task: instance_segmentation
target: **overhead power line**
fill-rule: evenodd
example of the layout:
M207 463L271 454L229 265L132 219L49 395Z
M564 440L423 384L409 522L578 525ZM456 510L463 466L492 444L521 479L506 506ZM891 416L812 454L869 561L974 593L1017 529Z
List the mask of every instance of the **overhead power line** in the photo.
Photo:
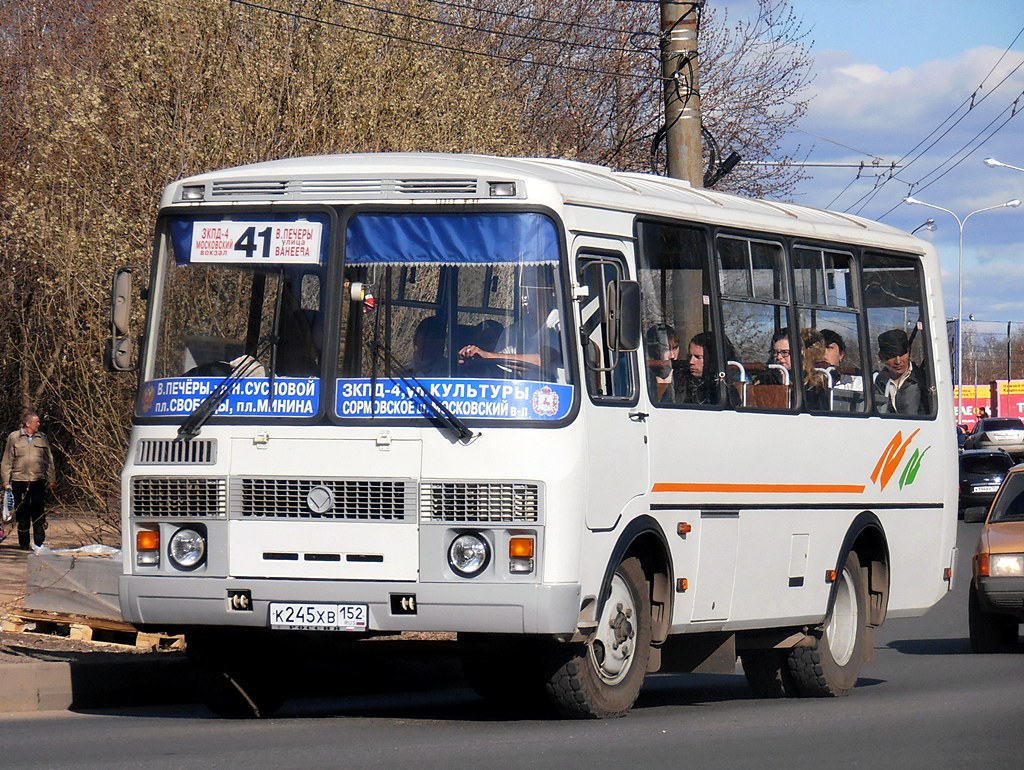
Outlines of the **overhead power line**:
M625 73L559 62L544 61L478 50L440 43L369 29L352 24L329 20L285 10L245 0L229 0L232 4L278 16L358 33L391 41L409 44L459 54L548 68L559 69L583 74L608 76L622 79L653 82L663 80L658 74L643 75L629 72Z

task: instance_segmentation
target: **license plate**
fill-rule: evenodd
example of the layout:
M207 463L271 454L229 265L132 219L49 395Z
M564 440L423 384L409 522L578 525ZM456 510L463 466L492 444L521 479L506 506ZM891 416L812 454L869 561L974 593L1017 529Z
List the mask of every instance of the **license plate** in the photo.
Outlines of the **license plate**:
M998 489L998 485L982 485L973 487L973 491L976 493L995 493Z
M301 603L271 603L269 610L269 626L275 629L347 631L365 631L368 627L368 605L352 604Z

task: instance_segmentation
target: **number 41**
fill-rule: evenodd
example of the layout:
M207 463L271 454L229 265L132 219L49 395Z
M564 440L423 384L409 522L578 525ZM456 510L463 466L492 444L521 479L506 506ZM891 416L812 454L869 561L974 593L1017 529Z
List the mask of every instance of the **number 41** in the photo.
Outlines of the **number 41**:
M260 256L265 259L269 259L270 255L271 233L273 229L269 226L265 228L257 233L255 226L250 226L243 231L242 235L235 241L234 248L245 253L246 258L253 258L258 248L256 241L257 238L261 240L262 244Z

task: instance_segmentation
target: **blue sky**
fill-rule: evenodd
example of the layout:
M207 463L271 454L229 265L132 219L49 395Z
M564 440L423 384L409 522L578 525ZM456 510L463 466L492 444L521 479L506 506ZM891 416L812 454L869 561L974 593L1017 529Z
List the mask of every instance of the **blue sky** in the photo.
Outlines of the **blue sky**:
M978 0L969 3L937 0L793 0L789 3L807 30L815 63L810 111L785 145L810 162L870 163L876 156L885 165L898 161L902 166L890 180L876 170L808 168L810 178L799 186L792 198L798 202L853 213L910 230L932 217L938 228L933 232L921 231L917 234L935 243L942 257L947 317L956 315L960 231L955 218L946 213L900 203L908 194L964 216L973 210L1024 196L1024 172L986 167L981 161L989 156L1024 168L1024 0ZM1024 333L1024 205L971 216L964 229L964 318L973 313L978 319L1000 323L977 327L978 332L1005 330L1007 321L1019 321ZM755 4L750 0L709 0L709 7L726 8L734 18ZM1018 96L1017 114L1010 118Z

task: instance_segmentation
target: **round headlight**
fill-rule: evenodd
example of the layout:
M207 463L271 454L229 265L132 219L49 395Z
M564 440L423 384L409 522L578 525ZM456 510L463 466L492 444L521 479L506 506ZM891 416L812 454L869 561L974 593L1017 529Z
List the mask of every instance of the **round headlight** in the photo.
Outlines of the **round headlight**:
M206 546L206 541L203 534L191 528L183 528L176 531L170 539L168 547L168 555L173 564L180 569L191 570L199 566L205 558Z
M448 561L451 568L455 573L463 577L472 577L478 574L488 565L490 558L490 548L486 539L478 533L464 533L454 539L448 549Z

